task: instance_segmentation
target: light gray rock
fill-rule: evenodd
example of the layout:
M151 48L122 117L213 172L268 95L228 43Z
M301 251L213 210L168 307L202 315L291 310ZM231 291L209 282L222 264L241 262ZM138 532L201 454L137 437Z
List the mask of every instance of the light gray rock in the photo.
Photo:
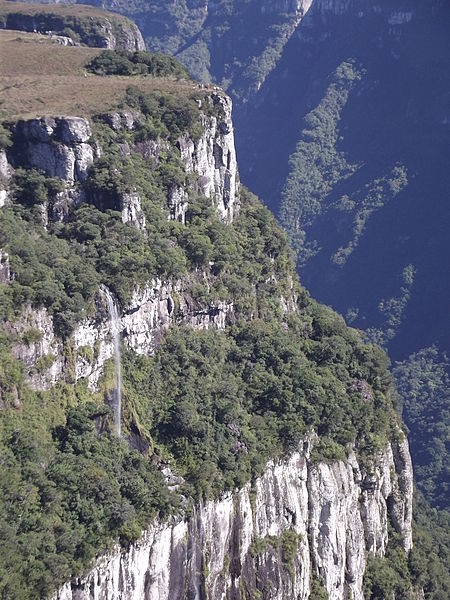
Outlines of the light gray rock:
M131 22L116 22L115 28L109 19L105 19L102 24L100 32L101 46L110 49L118 49L125 50L129 52L140 51L146 49L145 43L141 33L137 26Z
M10 275L9 256L5 251L0 248L0 283L8 283L10 280Z
M8 180L9 176L9 167L5 150L1 149L0 152L0 186Z
M65 189L57 193L51 207L51 219L54 221L58 221L62 222L65 221L69 213L70 207L79 205L84 199L84 195L83 191L75 188L65 188Z
M210 100L219 116L208 116L204 114L201 118L202 134L199 139L193 140L187 135L181 137L178 142L181 158L185 165L187 173L195 173L199 178L199 185L203 193L212 200L219 214L224 221L231 222L239 207L239 183L234 142L234 132L231 118L232 104L231 99L221 93L213 93Z
M219 302L211 306L199 306L184 289L186 284L182 282L164 282L160 280L152 280L148 285L134 291L131 301L123 310L120 319L120 332L124 343L128 348L141 355L152 355L156 351L170 326L175 323L182 322L196 329L212 329L223 330L234 318L234 307L232 303ZM97 389L99 379L103 371L105 362L113 357L113 346L111 338L110 324L100 307L96 316L82 321L76 328L72 336L76 353L75 372L75 379L87 378L89 388L93 390ZM86 360L84 348L94 349L93 360Z
M152 140L150 139L141 141L136 143L134 147L134 150L140 153L145 160L149 160L149 159L153 161L153 166L157 166L160 156L163 151L168 150L170 146L168 142L159 138L156 140Z
M55 335L52 317L45 308L33 308L29 305L23 311L21 316L15 321L6 323L5 329L12 340L12 354L25 365L30 386L36 390L47 390L61 378L64 368L64 361L61 342ZM30 337L30 333L37 334Z
M122 217L122 222L126 223L129 222L133 224L137 229L145 230L145 216L142 209L140 195L136 192L132 192L134 193L122 194L120 201Z
M87 27L74 25L76 32L80 38L80 42L88 46L99 48L119 49L131 52L138 50L145 50L145 44L141 32L133 22L118 17L114 19L106 15L102 17L96 16L89 17L91 26ZM41 18L37 20L34 15L18 14L12 12L5 15L5 19L0 24L0 28L12 29L21 31L38 32L47 36L57 43L64 45L78 45L69 37L63 35L65 26L64 19L59 19L59 24L53 19L46 20ZM56 26L57 30L53 31Z
M30 166L41 170L51 177L57 177L64 181L68 186L72 186L78 181L84 180L87 174L87 170L94 160L94 149L87 143L92 135L88 120L76 117L62 117L56 119L50 118L34 119L19 122L16 127L15 136L24 150L15 156L17 166Z
M66 117L57 120L59 131L59 137L62 143L70 146L87 142L92 135L89 123L86 119L78 117Z
M105 121L110 127L116 131L120 130L122 126L122 122L121 117L119 113L112 113L105 116Z
M49 117L39 119L31 119L27 121L21 122L18 125L19 132L23 135L24 139L33 142L49 142L56 128L56 120Z
M8 193L7 190L0 190L0 208L2 208L7 202L8 197Z
M189 201L189 196L186 190L180 186L175 185L170 188L168 196L169 218L172 220L176 220L185 223L185 219Z

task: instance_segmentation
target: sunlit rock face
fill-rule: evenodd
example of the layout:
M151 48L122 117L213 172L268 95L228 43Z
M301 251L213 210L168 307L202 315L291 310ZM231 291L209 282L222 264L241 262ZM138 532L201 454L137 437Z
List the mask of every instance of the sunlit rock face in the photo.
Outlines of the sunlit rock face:
M201 117L202 129L202 134L199 139L193 140L188 136L183 136L178 143L182 161L185 163L187 173L196 173L199 177L198 182L202 192L208 197L212 199L220 216L226 221L231 222L238 209L239 201L239 185L235 150L233 125L231 116L232 106L231 100L222 94L217 93L210 97L218 116L209 116L205 114Z
M363 600L362 584L368 551L383 556L388 538L388 518L400 534L406 551L411 548L411 519L412 471L406 439L389 444L376 458L369 473L352 453L347 460L325 463L311 461L311 451L316 437L311 436L289 458L269 463L263 475L240 490L194 508L189 519L180 517L167 523L154 522L138 541L125 552L118 547L101 557L92 571L84 577L67 583L52 600L178 600L204 598L215 600L246 598L269 598L273 600L306 600L310 595L312 571L322 579L331 600L350 598ZM295 551L289 556L282 550L289 536L294 540Z
M35 168L49 176L60 179L63 187L50 205L42 205L42 222L45 227L52 220L65 221L72 206L84 202L93 202L100 210L112 208L121 212L123 222L132 224L146 235L146 220L139 192L121 193L110 206L111 199L88 197L83 187L91 166L103 151L95 139L88 119L66 116L54 118L48 117L19 121L13 132L14 145L9 152L0 154L0 187L18 167ZM187 135L181 137L176 144L187 174L192 175L192 186L170 188L167 200L168 218L184 222L191 194L203 193L211 200L221 219L230 224L239 209L239 184L230 101L222 92L212 91L200 108L200 137L193 139ZM30 383L36 390L46 389L73 370L74 379L87 378L90 390L96 389L106 361L113 357L110 326L101 305L97 301L94 314L77 325L71 337L74 350L74 365L68 364L62 350L62 341L57 339L52 318L44 309L27 308L26 314L19 316L13 326L21 335L32 328L43 331L42 339L29 344L17 342L15 353L25 363ZM213 305L203 305L190 295L188 282L151 280L142 288L134 290L129 305L121 307L120 332L126 346L139 354L153 355L171 324L184 323L198 329L213 328L223 330L234 318L234 303L219 300ZM157 166L161 154L170 147L169 141L160 139L137 142L133 150L142 154L151 169ZM114 131L133 130L141 116L137 111L107 114L103 119ZM282 298L283 311L295 310L296 298ZM1 262L0 278L9 279L9 263L6 257ZM0 192L0 208L7 200L7 189ZM132 151L128 145L120 150L126 155Z
M87 119L76 117L53 118L47 117L40 119L33 119L19 122L16 129L16 140L22 151L20 158L20 162L43 171L50 177L57 177L68 183L73 183L78 180L82 180L86 177L88 167L93 163L93 148L87 143L91 136L91 129Z
M145 230L145 219L140 196L135 190L119 195L115 198L86 197L82 186L94 161L103 151L94 139L88 119L70 116L53 118L49 117L19 121L14 130L14 148L9 152L10 166L5 151L0 152L0 182L6 179L12 167L32 167L41 171L50 177L59 178L64 185L64 190L58 193L50 212L43 220L64 220L67 216L71 205L85 201L93 203L101 210L111 208L121 212L123 222L130 222L139 229ZM194 140L187 134L181 136L176 145L187 174L195 179L192 189L174 185L169 189L167 198L168 218L184 222L190 194L200 192L210 198L220 217L230 223L239 209L239 181L234 140L234 131L231 115L232 107L231 100L221 92L213 92L203 101L211 105L200 111L201 136ZM128 144L122 144L119 151L126 157L133 151L139 153L148 161L148 168L152 170L158 163L160 154L171 146L165 139L139 141L131 150ZM105 121L116 133L123 129L130 131L136 127L142 114L126 112L104 115ZM0 197L0 207L6 202L7 192L2 190ZM214 115L209 114L208 109L212 109ZM47 206L42 209L47 213Z
M171 324L183 323L197 329L210 329L223 330L232 321L234 314L233 303L221 301L213 305L203 306L192 298L181 281L173 283L159 280L152 280L144 288L135 290L129 305L122 310L120 320L120 333L126 346L138 354L151 356L157 349ZM90 389L96 389L99 378L103 372L105 362L113 356L113 347L111 337L110 325L100 306L95 317L86 319L75 329L73 337L76 354L75 373L76 379L87 377ZM87 358L82 351L86 347L95 349L94 353Z

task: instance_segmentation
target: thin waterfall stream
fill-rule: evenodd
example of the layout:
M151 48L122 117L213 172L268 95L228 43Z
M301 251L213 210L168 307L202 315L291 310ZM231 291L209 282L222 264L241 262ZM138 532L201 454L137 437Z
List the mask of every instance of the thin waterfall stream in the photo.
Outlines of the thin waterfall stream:
M190 560L191 570L191 576L190 580L191 584L191 590L193 593L192 600L200 600L201 596L199 586L199 580L201 569L201 556L199 556L199 545L201 542L197 534L197 528L201 528L202 505L200 505L200 522L199 522L195 504L193 502L193 512L191 520L192 551L191 562Z
M99 290L106 302L111 326L111 333L113 341L115 366L116 383L116 387L113 398L114 419L116 435L120 437L121 433L121 402L122 398L121 365L120 336L120 319L117 305L111 293L107 287L103 285L100 285Z

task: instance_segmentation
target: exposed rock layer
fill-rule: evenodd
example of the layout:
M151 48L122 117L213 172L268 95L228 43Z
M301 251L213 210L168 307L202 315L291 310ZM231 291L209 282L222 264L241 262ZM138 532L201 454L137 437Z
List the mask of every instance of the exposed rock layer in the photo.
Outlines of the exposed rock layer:
M86 197L82 185L94 160L102 152L95 142L88 119L68 116L19 121L14 131L14 145L8 153L9 163L4 152L0 156L1 176L4 184L10 171L19 166L34 167L50 176L60 178L65 188L58 193L51 207L42 206L44 226L50 219L65 220L72 204L96 199ZM224 94L213 92L208 100L214 109L214 115L201 113L202 134L197 140L185 135L178 140L178 148L187 173L198 177L192 189L176 188L169 191L168 204L168 218L184 221L190 193L197 194L199 189L212 201L222 219L229 223L239 209L239 186L231 111L231 102ZM140 354L153 354L170 325L174 323L183 322L199 329L210 328L223 329L233 318L233 303L218 302L213 305L201 305L187 293L188 283L153 280L141 290L136 289L129 305L122 308L121 332L126 346ZM16 333L15 353L26 365L30 383L34 389L47 389L61 377L68 366L62 357L62 344L56 337L51 318L44 309L29 309L11 326ZM87 377L91 389L95 389L106 361L112 357L113 351L108 322L98 304L96 314L78 325L73 333L72 340L75 350L74 380ZM139 194L135 191L119 196L117 209L122 211L122 221L131 223L139 229L145 230L145 218ZM149 169L158 162L160 153L169 146L166 140L152 140L143 147L143 142L134 149L149 158ZM114 130L132 129L140 115L126 112L108 115L105 119ZM31 329L43 330L42 340L26 343L21 338ZM9 279L9 264L5 258L1 264L1 278Z
M184 289L181 281L175 284L154 280L141 290L137 289L134 293L130 303L122 312L120 323L120 331L125 345L138 354L152 355L160 344L170 325L181 322L197 329L224 329L233 317L233 303L220 302L210 306L199 305ZM74 347L76 352L75 379L87 377L90 389L95 389L103 371L104 363L114 355L109 322L104 317L101 305L96 315L82 322L76 329L73 335ZM83 351L86 347L96 349L88 358Z

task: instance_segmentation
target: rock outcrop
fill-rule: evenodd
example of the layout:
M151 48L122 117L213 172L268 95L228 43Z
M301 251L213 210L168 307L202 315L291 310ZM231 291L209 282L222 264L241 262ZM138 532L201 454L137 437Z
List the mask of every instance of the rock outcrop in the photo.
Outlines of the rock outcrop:
M199 185L206 196L212 198L217 209L222 218L227 221L232 221L238 207L238 180L233 125L231 117L232 104L230 99L222 94L212 94L212 104L218 109L218 116L202 115L202 136L197 140L193 140L188 136L182 137L178 143L182 160L186 166L186 172L199 175Z
M34 390L43 390L48 389L58 381L64 369L63 344L56 336L54 332L53 319L44 308L37 308L27 307L23 312L20 318L12 322L6 322L4 328L12 342L12 354L23 363L27 371L30 385Z
M101 14L92 10L92 15L87 14L78 18L59 12L58 8L42 7L33 11L21 11L20 6L12 4L0 17L0 29L11 29L20 31L40 33L51 37L56 42L65 45L83 44L92 47L125 50L131 52L145 49L145 43L138 27L131 21L123 17L105 13ZM69 31L73 37L65 35ZM91 9L84 8L85 13Z
M362 584L368 551L383 555L388 537L388 519L401 535L406 550L411 549L411 500L412 472L406 439L389 444L375 459L370 472L351 454L347 460L328 463L311 461L311 452L315 439L312 435L287 459L270 462L262 476L237 492L194 508L190 519L184 518L167 523L154 522L138 541L125 552L118 547L98 560L96 567L85 577L69 582L55 595L53 600L87 600L91 598L114 600L176 600L206 598L213 600L248 598L261 598L273 600L305 600L309 597L312 572L322 580L330 600L354 599L363 600ZM385 540L376 550L373 539ZM402 522L397 521L397 515L403 515Z
M15 142L21 151L17 164L34 167L44 172L51 177L57 177L69 184L86 179L88 167L93 163L94 153L88 142L92 135L89 123L87 119L77 117L32 119L25 121L19 121L15 130Z
M94 139L89 121L85 118L67 116L54 118L48 117L17 122L13 134L14 145L8 153L0 153L0 180L4 180L12 167L34 167L49 176L59 178L64 184L64 190L58 194L52 205L52 213L43 219L65 220L71 205L85 200L94 203L101 209L112 208L110 199L85 197L82 184L86 180L89 168L103 152ZM210 115L208 109L200 113L201 136L194 140L187 134L180 137L177 146L187 174L192 174L196 180L194 187L185 189L177 185L170 187L167 198L168 218L184 222L189 200L189 194L201 192L211 199L221 218L230 223L239 209L239 180L234 142L234 132L231 118L232 102L222 93L212 92L205 102L210 103L215 115ZM130 222L141 230L145 230L145 219L139 194L134 190L119 196L115 201L114 209L121 211L123 222ZM139 152L146 160L150 170L158 164L160 154L169 147L168 141L159 139L139 142L132 148L127 144L121 144L120 152L126 156L132 152ZM124 112L105 115L104 120L116 133L122 129L133 130L141 117L139 113ZM0 206L6 201L7 193L5 189L0 195ZM7 155L11 164L5 160Z
M0 248L0 283L8 283L10 280L10 272L9 257L7 253Z
M5 150L1 149L0 152L0 208L4 206L7 200L8 194L7 190L7 186L9 175L9 167Z
M233 320L233 303L219 302L213 305L204 306L195 301L186 290L186 286L181 282L173 283L153 280L141 290L136 289L128 306L123 309L120 321L120 332L125 345L138 354L152 355L157 349L171 324L183 323L197 329L213 328L221 331ZM76 353L75 364L75 379L86 377L90 388L96 389L99 378L103 372L105 362L113 356L113 346L109 322L105 317L104 308L99 302L97 315L82 322L76 329L73 335L74 348ZM86 354L86 348L95 350Z
M72 204L88 201L101 205L101 199L88 198L83 188L89 168L102 151L94 140L89 120L83 118L67 116L54 118L49 117L18 122L13 133L14 146L8 151L9 164L4 153L0 156L1 175L6 187L6 178L11 170L18 167L35 168L62 181L64 189L56 195L50 207L42 206L43 224L47 225L49 220L65 220ZM194 176L193 189L176 186L168 191L168 218L184 222L190 193L197 194L200 189L213 203L222 219L229 223L239 209L239 186L231 111L231 101L221 93L213 92L206 100L211 106L201 114L202 135L195 140L186 135L179 139L178 148L187 173ZM183 322L197 329L211 328L223 329L234 317L233 303L221 301L205 306L190 296L188 282L151 281L142 290L136 289L128 306L123 307L121 318L121 332L125 345L137 353L149 355L155 352L171 323ZM13 325L18 335L15 351L16 357L24 360L32 387L45 390L62 376L64 362L54 330L52 318L43 310L30 308ZM75 351L74 380L87 376L90 389L95 389L106 361L112 357L113 351L108 322L98 301L96 315L80 323L71 337ZM122 193L118 199L116 209L121 211L123 222L132 224L145 232L146 223L139 192ZM150 140L137 143L133 150L142 154L148 160L149 170L157 165L161 153L169 147L167 140ZM140 114L125 112L108 115L104 119L114 131L133 130ZM19 338L28 329L42 329L45 333L42 339L29 345ZM1 277L10 279L9 264L5 257L1 266ZM282 299L283 309L294 310L295 297L293 301Z

